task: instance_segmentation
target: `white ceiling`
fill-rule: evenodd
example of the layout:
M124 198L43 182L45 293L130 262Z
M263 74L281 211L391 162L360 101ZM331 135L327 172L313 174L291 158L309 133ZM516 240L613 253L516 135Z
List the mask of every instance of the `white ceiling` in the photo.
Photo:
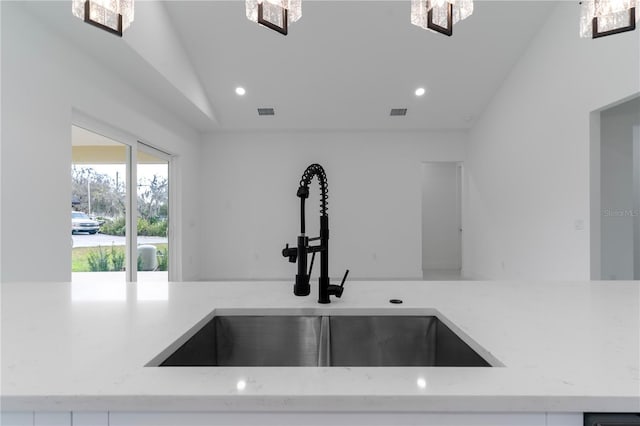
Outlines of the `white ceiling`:
M213 123L147 62L118 38L83 23L71 15L69 2L41 2L29 7L33 14L156 102L199 131L294 130L401 130L462 129L471 127L546 19L556 1L476 1L474 14L454 27L452 38L418 28L409 23L410 1L333 1L303 0L303 18L290 26L287 37L246 20L243 1L164 1L171 20L213 107L218 123ZM276 116L258 117L257 107L274 107ZM390 108L408 108L407 117L389 117ZM423 85L428 91L424 97L416 98L413 91ZM244 97L238 97L233 90L240 84L248 90Z
M101 135L77 126L73 125L71 126L72 134L72 146L113 146L124 147L123 144Z
M555 2L537 1L476 1L474 15L454 27L453 38L433 33L409 24L410 1L315 1L303 0L303 16L298 22L291 24L287 37L246 20L243 1L175 1L166 3L167 9L202 82L222 128L229 130L268 129L358 129L453 129L468 128L482 111L550 12ZM258 117L257 107L275 107L276 117ZM408 108L407 117L389 117L390 108ZM416 98L413 92L421 85L429 91L423 98ZM238 84L248 89L245 97L238 97L233 90Z

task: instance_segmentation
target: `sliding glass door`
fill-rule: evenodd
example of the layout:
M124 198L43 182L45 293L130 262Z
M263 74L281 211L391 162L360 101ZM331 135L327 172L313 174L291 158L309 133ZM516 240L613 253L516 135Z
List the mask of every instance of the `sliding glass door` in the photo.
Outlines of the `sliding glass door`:
M169 249L168 239L169 221L169 162L170 158L167 154L142 143L138 143L137 160L137 263L137 278L138 282L159 281L168 281Z
M130 147L117 141L76 126L72 126L71 208L72 270L72 281L76 282L89 280L93 282L102 280L119 281L123 283L126 279L126 252L127 240L126 235L127 213L127 163Z
M131 281L168 282L169 276L170 242L169 174L171 155L125 136L119 140L73 125L72 130L71 204L72 282L90 281L94 282L103 280L120 282Z

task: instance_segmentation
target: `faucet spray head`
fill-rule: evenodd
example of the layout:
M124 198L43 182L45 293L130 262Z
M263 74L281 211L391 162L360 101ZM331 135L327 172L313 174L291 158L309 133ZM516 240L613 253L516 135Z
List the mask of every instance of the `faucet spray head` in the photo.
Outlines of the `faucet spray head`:
M305 199L309 197L309 190L308 186L302 185L298 188L297 192L297 196L301 198Z

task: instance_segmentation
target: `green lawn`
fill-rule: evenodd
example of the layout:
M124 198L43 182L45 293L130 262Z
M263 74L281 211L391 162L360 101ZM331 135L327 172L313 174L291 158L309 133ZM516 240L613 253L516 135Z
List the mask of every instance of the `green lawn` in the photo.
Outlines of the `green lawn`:
M72 272L90 272L88 263L87 258L90 252L94 251L98 251L98 247L79 247L72 249ZM168 248L166 243L154 243L153 245L159 250ZM101 249L107 253L111 253L111 246L106 246ZM124 252L124 246L116 246L115 250L120 252Z

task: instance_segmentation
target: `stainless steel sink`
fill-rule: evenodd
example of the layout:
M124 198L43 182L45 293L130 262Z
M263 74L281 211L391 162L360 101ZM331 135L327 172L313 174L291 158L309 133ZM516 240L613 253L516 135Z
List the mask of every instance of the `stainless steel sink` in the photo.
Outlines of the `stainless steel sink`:
M182 343L171 345L148 365L173 366L381 366L389 367L412 366L443 366L486 367L492 366L436 316L424 315L408 316L392 315L332 316L310 315L225 315L215 316L196 327Z
M317 366L320 346L321 317L317 316L216 316L159 365L164 366Z
M490 365L448 327L435 316L331 316L329 320L330 327L329 364L335 366L460 366L489 367Z

